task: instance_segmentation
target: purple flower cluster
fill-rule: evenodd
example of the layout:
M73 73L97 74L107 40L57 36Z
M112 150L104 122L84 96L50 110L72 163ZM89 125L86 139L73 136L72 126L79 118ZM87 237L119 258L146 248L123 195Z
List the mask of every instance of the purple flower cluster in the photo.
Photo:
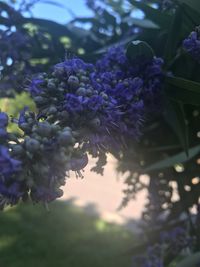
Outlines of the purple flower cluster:
M55 66L53 71L50 75L42 74L33 79L28 88L32 95L39 109L40 116L44 116L51 117L51 121L60 121L60 124L71 127L75 131L79 132L80 139L80 143L84 148L90 149L90 152L95 156L97 156L99 150L109 151L110 145L118 142L112 137L113 133L118 131L119 125L116 124L120 120L121 112L117 106L114 98L108 95L94 87L92 77L95 72L95 66L90 64L85 63L79 59L71 59Z
M8 124L8 117L6 113L0 112L0 140L3 140L7 138L7 133L6 129Z
M150 60L143 58L137 58L132 62L127 58L123 47L114 47L109 50L95 65L86 63L80 59L76 58L67 60L54 66L52 72L48 74L44 73L35 76L28 85L28 90L31 94L38 108L38 118L44 118L50 123L57 123L61 128L66 127L70 127L75 134L77 144L76 149L74 148L71 160L71 170L76 171L78 176L82 176L79 171L87 165L87 152L94 157L100 158L94 171L102 173L102 168L106 161L106 153L111 151L120 152L126 144L126 139L130 138L136 140L140 137L142 127L144 120L148 118L149 113L160 110L161 102L161 88L163 76L162 67L163 61L157 57Z
M74 130L83 132L82 140L85 148L86 146L95 157L100 149L108 151L114 147L119 147L119 143L123 143L122 137L138 139L141 133L141 126L148 113L160 108L161 83L163 75L162 68L163 63L161 59L155 58L150 62L145 60L133 62L129 62L125 54L123 47L115 47L110 49L106 55L94 65L85 63L79 59L72 59L56 65L51 75L41 74L33 79L28 88L32 95L39 109L39 113L47 116L51 115L52 119L56 120L59 119Z
M135 256L133 259L133 263L132 267L164 267L162 251L162 249L159 245L155 245L150 247L149 247L145 256L141 255L139 256Z
M0 146L0 154L1 172L1 177L3 181L8 180L15 172L19 171L21 166L21 162L12 158L11 157L8 150L5 146Z
M62 193L61 186L65 184L66 175L70 171L75 171L78 178L82 176L81 170L88 164L88 153L98 158L97 165L94 170L101 174L106 163L106 154L111 151L120 152L126 144L126 138L136 140L140 137L143 121L148 117L148 113L153 111L152 107L160 108L156 98L161 95L162 71L162 60L155 58L149 61L140 58L133 62L128 60L122 47L117 47L109 50L105 56L95 64L89 64L77 58L67 60L54 66L50 73L42 73L34 76L28 84L27 88L36 104L38 109L38 114L30 113L26 107L21 113L17 121L19 128L24 132L20 139L16 138L13 142L11 135L7 134L6 129L8 122L8 118L5 113L0 113L0 140L7 140L6 145L1 148L1 165L5 167L1 169L3 195L7 200L6 204L12 204L21 198L25 200L29 196L33 202L48 202L60 197ZM8 183L8 195L5 194L4 181L11 177L15 183ZM13 201L12 195L13 191L16 197Z
M133 267L163 267L165 266L165 262L168 258L172 259L179 255L184 249L189 248L189 250L192 246L193 241L191 237L190 237L185 229L181 227L177 227L169 231L161 232L159 242L156 244L147 248L147 252L144 254L136 256L133 259Z
M183 47L193 58L199 62L200 62L200 26L196 27L195 31L192 31L188 37L183 41Z
M131 61L126 57L123 47L115 47L110 49L106 55L102 59L97 62L96 66L97 70L95 85L97 88L99 84L102 84L101 89L107 94L114 98L120 108L120 111L124 114L122 117L122 121L126 123L126 131L125 135L138 136L140 135L140 129L141 123L147 118L149 113L158 112L161 107L161 93L162 95L161 86L163 75L162 68L163 60L159 58L155 58L152 60L147 60L143 57L136 58L135 60Z
M6 113L0 112L0 208L2 208L7 204L15 204L22 195L21 196L20 182L16 181L16 176L19 172L21 169L21 161L18 160L13 157L12 156L10 152L8 146L9 148L8 140L9 142L9 134L7 133L8 117Z
M51 124L45 120L38 120L35 114L30 112L25 108L21 113L18 122L19 127L24 133L20 140L13 134L7 133L8 118L6 114L0 111L0 132L3 133L3 138L0 138L0 208L2 208L6 205L15 205L20 199L25 200L30 197L33 202L48 202L54 200L62 195L62 191L60 187L65 184L66 174L70 169L74 169L72 154L75 141L74 134L69 127L61 128L59 125ZM79 163L81 169L86 165Z
M37 202L49 202L63 195L60 187L65 184L66 174L71 168L71 160L73 148L75 141L74 135L71 129L67 127L62 128L58 125L53 123L51 124L46 120L39 120L34 113L28 112L26 109L21 112L18 122L19 127L24 131L24 139L22 143L18 144L17 150L14 146L14 152L16 149L18 155L23 162L21 177L24 177L24 183L30 194L32 201ZM29 173L27 178L27 167Z
M169 232L162 232L161 235L161 240L162 244L166 244L167 243L169 247L168 250L171 254L176 256L177 255L184 249L186 248L190 248L192 244L192 238L190 237L185 229L181 227L177 227L175 228Z

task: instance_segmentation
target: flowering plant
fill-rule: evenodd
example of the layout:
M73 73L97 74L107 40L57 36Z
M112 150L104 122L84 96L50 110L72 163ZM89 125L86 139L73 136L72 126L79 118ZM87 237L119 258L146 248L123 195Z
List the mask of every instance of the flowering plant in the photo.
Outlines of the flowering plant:
M191 214L191 208L195 208L199 213L199 137L200 69L199 65L200 49L199 20L200 6L198 0L142 1L129 0L127 7L123 1L91 1L86 1L88 6L95 14L95 18L75 18L66 27L53 22L34 18L26 18L12 7L0 1L1 12L6 12L6 16L2 15L0 23L6 27L0 31L1 45L1 60L0 64L2 76L0 87L1 96L13 97L16 92L28 92L37 108L32 112L27 106L22 110L17 118L10 118L3 109L0 114L0 207L17 204L20 200L47 203L54 200L62 195L61 186L65 183L70 171L76 172L77 177L83 177L81 170L88 164L88 155L98 158L97 164L92 170L102 174L108 152L113 154L119 161L118 170L127 174L125 196L122 202L122 206L134 197L136 193L144 188L148 190L149 201L143 213L145 239L149 250L144 254L144 246L140 246L139 254L133 262L138 266L166 266L187 249L190 253L198 251L200 243L198 217ZM136 19L132 12L133 7L143 12L143 19ZM88 30L76 26L77 22L81 23L90 22L92 27ZM66 48L77 56L69 56L61 63ZM141 174L148 174L150 183L144 184L141 180ZM156 233L155 244L151 244L152 235L147 232L150 226L152 233ZM9 124L17 124L18 132L9 131ZM173 195L178 190L179 200L173 201ZM184 227L179 227L185 214ZM67 48L66 37L72 42ZM198 264L199 258L197 254L197 260L193 264Z

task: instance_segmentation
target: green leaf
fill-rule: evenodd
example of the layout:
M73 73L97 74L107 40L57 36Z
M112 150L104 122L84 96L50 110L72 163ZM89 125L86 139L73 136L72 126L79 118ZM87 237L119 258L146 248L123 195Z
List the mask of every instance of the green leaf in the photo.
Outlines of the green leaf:
M188 19L187 22L188 26L190 26L190 31L192 26L192 28L193 28L198 25L200 24L200 19L199 12L200 10L198 9L194 9L187 5L188 4L183 3L181 6L183 11L184 11L185 17L185 21L186 23L186 18Z
M183 23L182 22L182 18L183 18L182 14L182 10L179 8L178 8L172 21L169 33L168 32L168 37L165 48L164 57L166 63L168 63L176 54L177 48L180 41L182 37L181 36L181 31Z
M166 80L166 86L165 90L168 97L172 98L173 100L187 104L198 105L200 105L200 83L182 78L178 77L167 77Z
M178 0L178 2L182 4L183 3L190 7L196 11L198 11L200 14L200 1L198 0Z
M195 253L187 257L175 266L178 267L196 267L200 262L200 252L196 252L198 253Z
M188 154L188 158L185 153L186 152L182 152L175 155L167 158L163 160L157 162L151 165L144 170L144 172L147 172L155 170L159 170L171 167L177 164L183 163L188 161L194 157L199 153L200 153L200 145L198 145L194 147L190 149L189 148Z
M142 2L134 1L136 0L129 0L130 3L134 6L141 10L145 13L146 17L158 25L162 28L168 28L171 21L171 15L161 12L160 11L160 10L153 8L150 6Z
M144 56L145 56L146 59L152 59L154 56L154 52L152 48L145 42L144 41L136 40L137 41L133 41L128 45L127 49L126 54L129 59L133 59L137 57Z
M193 81L189 80L179 77L168 77L167 80L167 82L171 84L184 89L187 90L198 93L200 94L200 83Z
M182 103L172 101L168 101L166 104L166 111L164 114L165 119L174 132L178 138L180 143L186 154L188 156L189 143L188 138L188 126L186 122L186 116L185 118L184 108Z

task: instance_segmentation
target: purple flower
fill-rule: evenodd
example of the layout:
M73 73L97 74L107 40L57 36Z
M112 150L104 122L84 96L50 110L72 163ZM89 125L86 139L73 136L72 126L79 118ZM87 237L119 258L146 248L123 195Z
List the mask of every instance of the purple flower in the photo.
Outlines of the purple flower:
M36 188L31 190L31 199L35 202L40 202L38 201L46 202L50 202L56 199L57 198L61 197L63 193L62 190L55 190L54 188L50 188L43 186L39 186Z
M11 157L7 148L3 146L0 146L0 175L1 179L6 180L4 179L9 179L10 177L21 169L21 162L18 160L14 159Z
M116 66L123 66L127 64L128 63L128 59L126 58L125 51L123 47L124 46L117 46L110 48L106 54L105 54L103 58L97 61L96 66L99 71L104 71L112 69L111 68L111 66L115 66L113 67L116 68ZM112 64L114 63L115 65Z
M105 102L103 98L101 98L103 97L99 95L95 95L91 97L90 97L87 102L87 106L88 110L90 110L96 113L103 109L103 106Z
M42 91L41 85L43 84L44 80L39 78L33 78L28 86L28 90L31 94L32 96L39 95Z
M0 138L5 141L7 137L7 131L4 129L0 129Z
M18 122L20 126L21 124L26 122L26 120L25 116L26 112L29 108L28 107L24 107L24 108L20 113L19 119Z
M32 80L29 85L29 89L38 108L38 115L27 113L25 108L20 114L18 123L20 128L23 129L26 135L25 141L22 145L22 151L29 152L22 155L27 155L27 161L32 163L32 159L40 159L42 162L33 165L33 181L25 183L31 193L31 197L33 201L38 201L49 202L62 195L58 188L65 183L65 173L70 170L75 171L77 176L82 177L81 171L88 163L87 152L98 159L98 164L95 170L101 173L106 162L106 153L115 151L117 153L125 147L127 138L135 140L139 138L142 132L142 126L148 114L152 112L152 107L160 96L163 75L162 68L163 63L161 59L154 58L151 62L139 59L135 62L130 62L127 58L123 47L114 47L98 61L96 65L89 64L80 59L76 58L67 60L54 66L52 73L39 75ZM41 175L43 179L38 180L36 174ZM39 118L45 120L44 122L38 122Z
M5 113L4 112L0 112L0 128L4 128L7 127L8 123L8 115Z
M54 67L54 71L56 75L63 77L61 78L66 78L71 75L75 74L81 70L82 70L90 72L94 67L92 64L86 63L82 60L78 58L72 58L74 59L69 59L61 63L56 64Z
M88 158L87 154L82 154L84 155L80 155L76 157L72 157L72 158L70 162L70 169L73 171L78 171L84 169L85 167L88 163Z
M68 112L76 113L77 112L81 112L83 111L83 107L86 103L87 102L87 98L81 96L77 96L73 94L66 94L65 98L65 102L64 107Z
M196 27L196 30L191 32L189 36L183 41L183 47L195 60L200 61L200 42L199 27Z
M2 208L7 204L13 205L17 203L19 200L24 194L22 187L19 183L15 182L11 183L10 185L6 185L2 182L0 180L0 207Z

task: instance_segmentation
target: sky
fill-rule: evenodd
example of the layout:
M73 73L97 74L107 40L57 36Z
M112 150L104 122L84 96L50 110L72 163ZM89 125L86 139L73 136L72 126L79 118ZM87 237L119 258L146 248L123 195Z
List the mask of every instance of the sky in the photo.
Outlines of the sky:
M49 19L53 20L60 23L65 23L69 21L69 20L73 18L73 15L70 13L74 13L75 16L79 16L83 17L88 16L92 16L92 12L89 10L85 4L85 0L51 0L51 1L59 5L63 5L65 7L60 7L55 5L44 3L39 3L34 6L34 8L32 8L32 12L35 17Z

